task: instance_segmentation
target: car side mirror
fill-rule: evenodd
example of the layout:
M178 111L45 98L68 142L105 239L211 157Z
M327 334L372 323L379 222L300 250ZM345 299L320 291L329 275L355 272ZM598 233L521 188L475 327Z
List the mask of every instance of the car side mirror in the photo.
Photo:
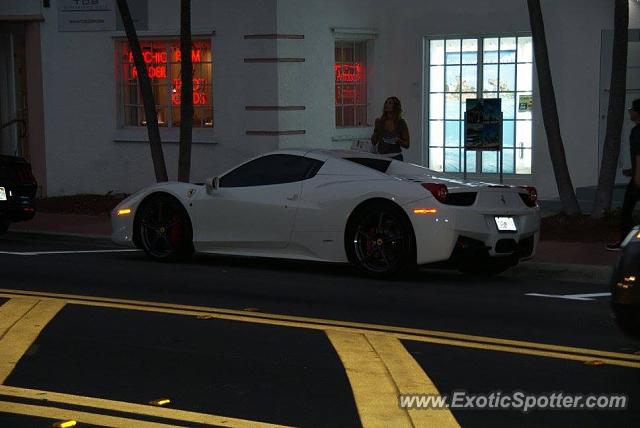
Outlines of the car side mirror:
M207 191L210 192L218 189L219 187L219 177L215 176L217 177L213 177L207 178L205 182Z

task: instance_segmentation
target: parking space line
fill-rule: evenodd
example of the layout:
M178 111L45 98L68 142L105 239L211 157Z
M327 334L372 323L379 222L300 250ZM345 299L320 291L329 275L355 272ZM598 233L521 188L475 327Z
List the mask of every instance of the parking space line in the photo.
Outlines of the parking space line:
M40 300L28 310L21 315L4 334L0 340L0 384L3 383L13 370L20 359L32 344L45 327L65 305L65 302L61 300ZM9 312L16 311L11 315L14 317L24 309L24 305L19 304L8 307Z
M43 300L61 300L66 303L79 305L191 316L206 316L212 319L220 319L261 324L283 326L325 331L330 330L365 334L374 333L387 334L399 339L461 347L569 360L582 362L586 362L598 359L608 364L632 368L640 368L640 355L566 346L462 334L429 330L352 322L261 313L251 313L244 311L172 304L157 302L150 302L37 292L0 289L0 297L36 297Z
M40 406L18 403L0 401L0 412L36 417L46 418L56 420L74 420L80 422L99 426L110 427L150 428L165 428L176 427L176 425L172 425L146 421L141 421L133 419L97 414L44 406Z
M56 403L74 405L102 410L113 411L173 420L184 423L195 423L216 426L242 428L263 428L284 427L280 425L275 425L266 423L201 413L176 409L110 400L55 392L0 385L0 396L7 396ZM66 414L60 419L78 419ZM121 424L117 426L130 426Z
M365 428L376 427L399 426L411 427L413 424L407 412L398 405L398 399L399 391L384 363L367 339L364 334L327 331L326 334L334 347L344 367L352 389L361 424Z
M612 295L609 291L605 293L598 293L576 294L571 294L561 295L551 294L529 293L525 294L526 296L537 297L555 298L560 299L570 300L591 301L595 300L595 298L604 297L608 297Z
M388 335L370 334L366 337L387 368L398 389L400 394L429 394L436 395L440 393L436 386L423 369L405 348L399 340ZM451 411L443 409L408 409L408 414L415 427L458 427L459 425Z
M142 250L136 249L113 249L109 250L80 250L58 251L43 251L21 252L4 251L0 251L0 254L6 255L27 256L52 255L82 254L110 253L140 252Z

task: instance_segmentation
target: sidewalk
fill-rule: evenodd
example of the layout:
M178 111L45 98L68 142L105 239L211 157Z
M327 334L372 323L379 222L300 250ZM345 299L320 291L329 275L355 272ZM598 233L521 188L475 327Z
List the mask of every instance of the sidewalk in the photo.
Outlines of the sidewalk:
M607 283L611 274L612 268L619 256L619 252L605 251L603 243L565 242L552 241L540 241L534 258L517 266L506 273L509 277L525 277L535 279L549 279L584 282ZM66 214L37 213L34 219L30 221L11 225L10 230L20 232L42 233L97 238L109 238L111 231L110 217L106 216L93 216Z
M44 213L36 213L34 219L26 222L15 223L10 226L10 231L40 233L76 236L82 236L94 238L109 238L111 233L111 225L109 216L93 216L70 214Z

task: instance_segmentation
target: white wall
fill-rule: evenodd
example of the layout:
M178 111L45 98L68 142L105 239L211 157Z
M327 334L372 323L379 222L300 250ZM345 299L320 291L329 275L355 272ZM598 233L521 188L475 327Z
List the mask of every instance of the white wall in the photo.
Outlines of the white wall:
M126 131L118 130L117 117L114 45L116 38L125 36L120 32L58 32L56 1L52 0L52 8L44 9L45 21L42 25L42 39L46 142L47 150L49 195L59 195L85 192L102 193L112 190L131 192L155 181L145 129ZM275 33L276 13L275 0L212 1L196 0L192 3L192 28L194 35L216 33L212 38L215 131L194 129L194 140L208 143L192 145L192 180L201 180L226 170L242 159L277 148L277 139L272 137L250 137L244 134L249 129L277 129L277 116L254 116L245 111L245 105L277 103L277 68L268 67L258 70L259 65L244 64L243 58L255 56L274 57L276 49L275 43L252 44L242 36L251 33ZM149 0L149 31L139 31L139 37L150 35L179 36L179 2L175 0ZM170 132L163 131L163 146L170 179L177 176L177 130Z
M281 104L298 104L307 106L304 112L292 113L288 112L280 114L280 125L282 129L293 128L306 129L307 133L304 137L281 137L280 147L305 146L326 148L339 147L340 143L332 142L333 137L360 135L367 139L371 133L370 129L335 129L335 113L334 76L333 72L335 39L332 27L342 28L377 29L382 34L386 34L387 24L385 18L386 2L375 0L354 0L346 1L330 0L318 1L278 0L278 32L285 34L305 34L304 41L281 41L278 46L278 55L284 57L303 57L306 61L302 64L280 64L279 98ZM376 82L382 84L383 71L381 65L385 61L383 45L387 42L378 38L374 44L375 50L374 57L368 59L373 66L369 68L371 92L375 97L370 101L371 111L376 112L381 109L382 86L375 87Z
M36 15L41 13L42 5L42 0L3 0L0 4L0 16L32 15Z
M408 0L389 2L371 0L307 2L279 0L278 27L280 32L302 32L306 33L305 46L298 51L302 55L306 52L307 61L304 66L307 81L291 76L289 71L281 73L280 93L303 94L307 99L307 110L301 119L308 131L305 142L309 145L327 146L332 136L341 134L334 126L331 64L333 60L331 27L374 27L380 31L375 43L374 66L376 91L370 102L370 113L378 115L383 101L387 96L396 95L401 99L412 137L412 145L405 158L413 162L421 162L423 155L423 140L422 95L426 89L422 84L423 62L422 52L424 37L432 35L476 35L530 31L526 0L495 0L485 5L471 0L451 0L444 2L426 2L422 0ZM600 33L602 29L611 28L613 19L613 2L605 0L543 0L542 5L561 127L570 171L575 187L594 185L597 179L597 159ZM557 197L557 190L548 153L536 82L534 82L533 176L511 181L532 183L538 187L542 198ZM638 4L631 2L631 20L638 17ZM293 83L286 87L282 79Z
M244 158L279 147L340 147L336 137L357 135L367 139L372 129L336 129L334 115L333 54L334 38L331 27L373 29L378 31L370 61L370 122L378 115L385 97L396 94L402 101L412 136L412 146L405 159L419 163L423 157L423 40L430 35L476 35L530 31L526 0L497 0L485 3L469 0L450 0L443 2L416 0L241 0L193 0L192 28L195 34L211 33L214 62L214 106L215 130L194 130L195 141L214 141L216 144L194 144L192 177L197 181L221 172ZM51 0L51 7L43 9L40 1L0 2L0 14L42 14L46 17L41 27L49 194L68 194L81 192L132 191L154 181L148 146L145 142L123 142L114 140L145 140L146 131L121 131L116 124L116 83L114 67L114 38L124 33L58 33L56 0ZM542 6L563 138L574 187L594 185L597 179L600 31L613 27L613 2L609 0L542 0ZM524 178L537 186L543 199L558 195L550 163L536 84L534 88L534 132L533 176ZM149 0L149 31L143 34L179 35L179 0ZM245 112L246 105L305 105L305 111L285 112ZM245 40L243 35L257 33L304 34L304 40ZM305 57L305 63L247 64L243 59L254 57ZM246 130L279 130L306 130L306 135L273 137L246 136ZM176 177L177 143L164 143L170 177ZM630 0L630 27L640 28L640 4ZM167 141L177 141L177 132L164 133Z
M629 14L629 28L640 28L640 2L633 0L629 0L629 5L630 9Z

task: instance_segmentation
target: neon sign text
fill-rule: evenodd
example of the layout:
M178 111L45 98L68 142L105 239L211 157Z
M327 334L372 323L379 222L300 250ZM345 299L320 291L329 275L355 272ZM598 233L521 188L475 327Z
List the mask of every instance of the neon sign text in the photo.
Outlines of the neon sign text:
M166 66L148 66L147 68L149 79L158 79L167 78L167 73ZM131 76L133 78L138 78L138 73L136 67L132 67Z
M354 88L340 87L336 87L336 103L339 103L339 101L342 97L342 104L351 104L355 102L356 92Z
M168 56L166 51L159 51L155 52L149 51L143 51L143 58L146 65L150 79L167 79L167 65ZM192 62L194 63L201 62L202 54L201 55L202 49L192 49ZM173 50L173 62L181 62L181 54L179 49ZM132 66L131 71L131 78L137 78L138 74L135 66ZM132 51L128 51L128 55L129 62L134 63Z
M336 81L339 82L352 83L361 81L363 77L363 72L364 72L362 64L358 63L354 64L338 64L334 65L334 70Z
M193 105L207 105L207 95L204 91L205 79L201 78L193 78ZM181 89L182 83L180 79L173 79L172 84L173 82L172 105L180 105L181 97Z

